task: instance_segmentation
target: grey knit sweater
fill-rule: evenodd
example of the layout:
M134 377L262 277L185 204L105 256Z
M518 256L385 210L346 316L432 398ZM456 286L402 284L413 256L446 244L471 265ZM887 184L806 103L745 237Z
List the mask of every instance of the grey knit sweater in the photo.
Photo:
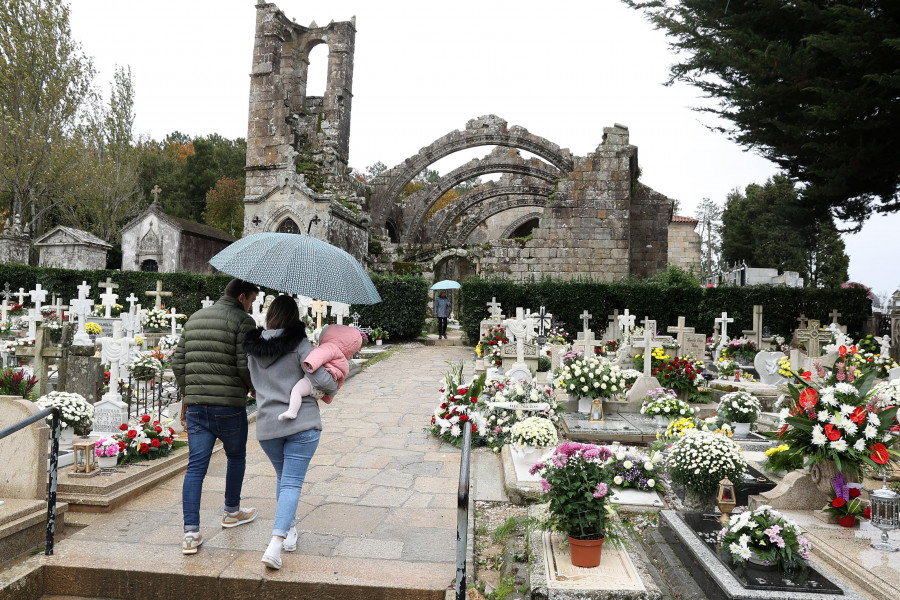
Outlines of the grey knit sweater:
M258 409L256 431L258 440L265 440L284 437L303 431L322 428L318 402L311 396L305 396L296 419L279 421L277 417L288 408L291 389L304 376L310 379L312 386L332 395L337 391L336 382L323 366L312 373L305 373L301 365L312 349L302 324L295 324L284 329L270 330L257 329L246 333L243 346L248 356L248 365L255 390Z

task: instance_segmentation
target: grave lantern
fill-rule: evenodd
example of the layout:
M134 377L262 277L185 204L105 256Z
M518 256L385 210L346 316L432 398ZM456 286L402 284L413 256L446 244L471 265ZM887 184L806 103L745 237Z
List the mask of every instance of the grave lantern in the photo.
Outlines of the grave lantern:
M727 523L730 519L730 515L736 506L736 498L734 488L734 484L727 477L719 481L717 497L717 504L722 514L720 519L723 523Z
M597 398L591 401L590 418L589 417L590 423L599 423L604 422L603 403L601 398Z
M94 449L94 440L85 440L84 439L73 442L74 461L73 466L74 472L89 473L93 471L96 467Z
M889 543L888 531L900 528L900 495L886 488L886 473L884 473L883 488L870 492L871 512L871 524L881 530L881 542L872 541L871 548L892 552L900 550L897 546Z

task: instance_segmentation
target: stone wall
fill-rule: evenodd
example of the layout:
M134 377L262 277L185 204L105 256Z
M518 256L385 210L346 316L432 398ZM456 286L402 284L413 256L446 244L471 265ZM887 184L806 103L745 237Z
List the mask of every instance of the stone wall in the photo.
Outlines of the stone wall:
M683 269L699 273L701 258L701 237L695 230L697 223L695 219L680 221L676 220L670 223L668 229L668 262Z
M105 249L85 245L62 244L58 245L45 245L40 247L39 254L39 267L52 267L68 269L77 269L88 270L105 269L107 252Z
M180 254L181 230L161 219L152 212L148 212L145 218L122 232L122 270L139 270L144 260L153 260L157 262L159 272L174 272L180 269Z
M29 252L31 245L31 238L23 235L7 234L2 234L0 237L0 263L14 263L29 264Z
M668 242L668 231L673 209L673 203L671 199L641 184L637 184L630 212L631 243L630 250L630 275L640 277L649 277L665 269L669 255Z

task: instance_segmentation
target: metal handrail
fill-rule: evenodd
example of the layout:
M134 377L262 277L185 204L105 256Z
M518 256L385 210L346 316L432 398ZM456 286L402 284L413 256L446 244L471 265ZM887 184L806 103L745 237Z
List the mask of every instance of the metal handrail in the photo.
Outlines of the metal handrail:
M49 481L46 534L45 555L49 556L53 555L54 545L56 508L58 466L60 427L60 409L56 407L50 407L39 412L0 431L0 440L28 426L49 416L51 417L51 450L49 474Z
M470 452L471 438L471 427L468 421L464 425L458 494L457 545L456 582L455 586L456 600L466 600L466 569L468 522Z

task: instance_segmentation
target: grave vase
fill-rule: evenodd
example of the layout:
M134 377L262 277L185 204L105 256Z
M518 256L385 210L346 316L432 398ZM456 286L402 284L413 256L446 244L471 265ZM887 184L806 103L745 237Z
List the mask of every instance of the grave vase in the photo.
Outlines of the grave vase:
M826 496L823 502L823 505L831 495L832 491L832 480L838 472L835 463L829 459L824 461L818 461L809 467L809 475L818 490ZM859 478L856 469L845 469L841 470L845 483L859 483Z
M837 518L837 521L840 526L847 528L852 528L856 523L856 516L852 515L846 515Z
M743 438L748 437L750 433L751 423L732 423L733 433L734 437Z
M755 550L751 550L751 554L747 561L749 563L757 570L768 571L774 571L777 569L777 565L773 564L768 561L761 558Z
M670 422L669 416L658 415L654 415L654 424L658 427L667 428Z
M376 346L381 346L382 344L382 339L376 339L375 342Z
M98 456L97 459L97 463L99 468L114 468L117 464L118 460L118 456Z
M601 537L598 539L584 539L568 536L568 540L570 549L570 556L573 566L585 568L591 568L599 565L602 557L602 548L605 538Z
M588 396L578 396L578 412L585 414L590 414L591 408L592 398Z
M67 427L61 429L60 434L60 444L70 445L73 441L74 437L74 427Z

